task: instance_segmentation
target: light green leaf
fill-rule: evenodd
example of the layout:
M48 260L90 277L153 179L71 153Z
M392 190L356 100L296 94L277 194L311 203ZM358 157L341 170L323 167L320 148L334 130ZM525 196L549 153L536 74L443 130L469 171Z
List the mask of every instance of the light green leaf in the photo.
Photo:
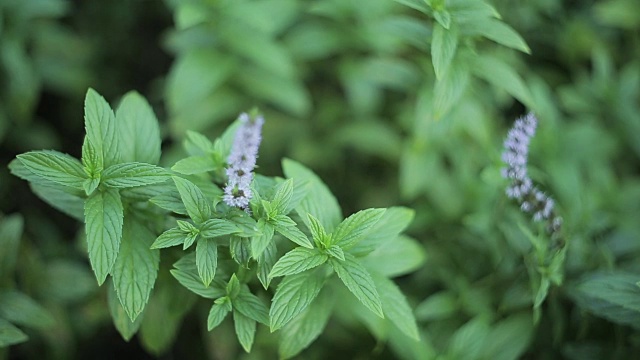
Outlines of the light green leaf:
M212 153L215 151L215 147L213 143L204 135L194 131L188 130L186 132L187 137L184 141L184 146L188 153L195 156L197 154L202 155Z
M23 232L24 221L21 215L17 214L13 214L0 219L0 249L3 249L0 252L0 273L2 277L9 276L13 273L17 259L20 240Z
M85 201L85 228L90 262L96 276L99 286L103 283L110 272L115 262L119 252L122 235L123 219L123 206L117 189L110 189L103 192L97 191Z
M191 254L184 256L174 264L174 269L170 270L170 272L178 281L182 285L189 290L205 298L216 299L226 295L225 285L220 281L215 278L209 286L205 286L199 276L196 261L196 254L192 252Z
M427 298L417 306L415 311L416 317L422 321L426 321L441 320L454 315L459 311L459 300L456 294L450 291L442 291L432 295Z
M216 301L212 306L209 312L207 323L207 327L208 331L211 331L221 323L232 309L231 302L225 297L218 300L224 300L222 301Z
M391 207L386 210L381 218L371 228L365 238L349 251L355 255L364 255L373 251L384 243L394 241L401 232L406 229L413 219L414 215L414 211L408 208L400 207Z
M160 254L158 250L151 249L151 245L154 241L155 235L145 226L131 216L126 216L124 223L120 250L112 271L114 286L119 300L131 320L134 321L143 310L148 301L156 280L160 259Z
M173 165L171 169L176 172L187 175L197 174L215 170L219 167L217 165L213 160L213 158L209 155L202 155L198 156L191 156L180 160Z
M278 286L274 295L269 313L270 319L270 326L271 332L278 330L307 308L319 293L323 286L325 281L324 274L318 269L285 277Z
M87 177L80 162L76 159L68 155L53 151L32 151L17 156L17 158L29 171L38 176L58 184L82 190L84 181Z
M483 55L470 58L470 70L477 76L485 80L495 86L503 89L511 95L526 105L531 108L535 108L530 92L528 88L520 76L516 72L513 67L494 56L487 54L481 54Z
M217 264L217 246L214 240L206 238L200 238L197 243L196 250L196 264L198 269L198 273L205 287L208 287L215 275Z
M177 190L174 192L169 192L157 195L156 195L149 200L152 203L163 209L179 214L184 215L188 215L186 208L183 203L179 193Z
M190 217L198 224L200 224L207 220L211 217L211 208L209 204L209 201L198 187L190 181L179 177L174 176L173 179L179 192L186 209Z
M246 316L265 325L269 325L269 310L262 300L250 292L246 286L241 288L239 294L232 301L233 308L239 311Z
M427 15L431 13L431 10L427 7L427 3L423 0L393 0L396 2L404 5L419 11Z
M31 298L25 294L14 290L3 290L0 294L0 317L17 324L42 329L46 329L54 324L54 320L52 316L47 310L37 303Z
M394 282L381 275L376 273L371 273L372 277L381 297L382 308L385 316L388 319L402 331L406 335L416 340L420 341L420 335L413 312L404 295Z
M373 227L382 217L386 210L387 209L366 209L358 212L350 216L341 223L339 225L333 233L331 243L339 246L344 250L348 250L352 248L368 234Z
M118 128L119 148L122 162L138 162L152 164L158 164L161 153L161 141L160 132L157 119L151 107L145 98L135 91L129 91L122 99L115 113L115 120Z
M313 239L316 244L321 244L325 246L329 245L330 239L320 221L310 214L307 214L307 225L312 235Z
M326 249L326 253L332 257L337 259L341 261L345 260L344 252L342 248L340 246L336 245L332 245L330 248Z
M316 267L323 264L328 260L329 256L320 252L318 249L310 249L302 247L298 247L290 251L280 258L273 267L269 275L270 278L297 274Z
M394 277L410 273L422 266L426 259L425 249L414 239L401 235L390 241L383 243L374 251L365 257L361 259L362 264L366 267L382 274L388 277Z
M104 98L93 89L89 89L85 98L85 123L86 135L89 142L95 149L99 157L103 159L102 163L104 167L108 167L119 162L119 134L116 127L115 116L111 108Z
M255 236L251 239L251 253L253 258L257 259L272 240L274 233L274 226L262 219L260 219L257 224L259 235Z
M448 347L448 357L452 359L478 359L480 355L490 329L487 319L482 316L477 316L459 328L455 332L452 337Z
M458 43L458 35L454 28L446 29L438 24L434 24L431 47L432 60L437 80L441 80L447 72L452 61L455 55Z
M287 211L293 194L293 179L288 179L278 185L278 186L273 197L272 204L275 214L287 215Z
M273 224L276 231L288 239L297 244L304 247L312 249L314 247L308 238L301 230L297 228L297 224L286 215L277 215L273 220Z
M334 303L330 291L322 291L312 303L298 316L294 318L286 325L281 330L278 351L281 358L286 359L295 356L309 345L321 334L327 323L332 312Z
M372 278L368 271L364 268L354 256L345 252L345 261L340 261L333 258L329 260L332 266L344 284L356 297L359 301L378 316L384 318L380 297Z
M100 183L100 179L98 178L93 178L91 179L86 179L83 183L83 188L84 190L86 195L89 196L97 189Z
M434 11L433 15L437 22L444 28L448 30L450 29L451 25L451 16L449 12L445 10L441 10L443 11Z
M113 165L105 169L102 174L102 182L107 186L115 188L127 188L153 184L164 182L169 179L169 172L162 168L154 165L132 162Z
M244 315L238 311L233 311L234 324L236 335L238 339L244 350L248 353L250 352L254 340L256 329L256 321Z
M24 342L28 340L28 336L19 329L10 323L0 317L0 348L6 347L12 345L18 344Z
M532 52L523 38L511 27L498 19L492 18L482 18L481 20L475 21L467 28L474 34L479 34L502 45L530 54Z
M272 240L265 249L257 260L258 266L257 276L262 285L265 290L269 287L271 280L272 279L268 276L277 260L277 249L275 244Z
M449 112L459 101L467 89L470 79L470 72L468 64L464 57L462 60L457 57L451 63L447 72L435 83L433 95L430 94L426 96L433 96L433 115L435 120L443 119Z
M165 248L178 245L183 244L187 235L188 234L176 227L168 230L163 233L155 240L151 246L151 249L156 249Z
M100 179L101 173L104 168L104 159L102 155L89 140L89 139L86 135L83 140L81 159L81 162L84 168L85 172L90 178L95 179Z
M283 159L282 165L285 175L289 178L293 178L296 182L307 183L308 194L300 203L297 209L300 214L304 214L309 213L318 219L325 229L330 232L339 224L342 219L341 210L336 199L326 185L313 172L302 165L290 159ZM306 216L301 216L303 221L307 221Z
M117 297L116 292L113 286L109 286L108 295L108 301L109 311L114 325L124 340L128 342L138 331L143 319L143 314L141 314L132 322L126 311L122 306Z
M240 229L232 222L227 220L221 219L209 219L200 225L200 235L206 238L211 238L233 234L240 232Z

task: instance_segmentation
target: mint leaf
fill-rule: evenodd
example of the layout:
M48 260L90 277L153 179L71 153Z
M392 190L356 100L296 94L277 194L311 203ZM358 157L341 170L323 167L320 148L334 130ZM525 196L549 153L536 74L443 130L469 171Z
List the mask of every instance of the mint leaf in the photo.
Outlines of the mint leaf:
M109 189L103 192L95 191L85 202L84 210L85 216L85 228L90 262L96 276L99 286L103 283L111 270L116 260L119 250L122 236L123 218L123 206L117 189Z
M89 139L86 135L83 140L81 160L83 166L86 174L92 179L100 179L101 173L104 168L104 159L103 157L89 140Z
M118 141L118 132L116 127L115 116L111 108L104 98L93 89L89 89L85 98L85 124L86 134L88 141L95 149L97 156L103 161L99 161L104 167L108 167L119 162Z
M85 199L78 194L72 194L67 190L71 188L61 186L56 184L48 185L31 183L30 185L31 189L35 194L52 207L73 218L79 221L84 221L84 205Z
M214 240L206 238L200 238L197 243L196 250L196 264L199 276L205 287L209 286L215 275L217 264L217 246Z
M209 204L209 201L198 187L190 181L179 177L173 176L173 179L179 192L186 209L190 217L198 224L200 224L207 220L211 217L211 208Z
M238 311L233 311L233 316L236 335L238 339L244 350L248 353L250 352L254 340L256 328L256 321L244 315Z
M145 98L135 91L131 91L124 95L115 113L115 120L118 128L119 148L122 162L139 162L151 164L158 164L161 153L161 143L160 132L157 119L152 109Z
M176 188L176 190L172 192L168 192L161 194L153 196L149 201L159 207L166 210L179 214L184 215L188 215L186 208L183 203L179 193Z
M87 177L80 162L76 159L68 155L54 151L32 151L17 156L17 158L29 171L38 176L61 185L70 187L82 190L84 181Z
M331 258L330 262L339 277L345 285L356 297L359 301L378 316L384 318L380 297L372 278L368 272L358 261L353 255L345 252L345 261L341 261Z
M54 320L51 314L44 308L27 295L18 291L12 290L4 290L0 294L0 317L17 324L27 326L43 329L50 327L54 324Z
M306 235L298 228L296 223L287 216L285 215L278 215L273 218L272 223L276 231L288 239L297 244L304 247L312 249L314 247Z
M19 329L4 319L0 318L0 348L21 343L28 340L28 336Z
M239 311L246 316L265 325L269 325L269 309L260 298L250 292L246 286L241 288L239 293L232 301L233 308Z
M279 214L286 215L293 193L293 179L288 179L278 185L278 186L273 197L272 204L275 214Z
M384 315L406 335L416 340L420 341L420 335L414 315L405 297L393 281L379 274L371 273L372 277L376 287L379 291Z
M205 286L199 276L196 261L196 254L192 252L191 254L184 256L174 264L174 269L170 270L170 272L178 281L183 286L193 292L205 298L216 299L226 295L226 290L224 285L218 280L214 280L209 286Z
M452 28L447 28L437 23L434 24L431 48L432 60L437 80L442 79L444 75L448 70L451 63L455 55L458 43L458 33Z
M293 275L318 266L324 263L328 260L329 256L320 252L318 249L310 249L299 247L290 251L280 258L273 267L268 277L272 278L280 276Z
M108 297L107 296L109 311L114 325L124 340L128 342L137 332L142 322L143 317L142 314L139 316L132 322L126 311L122 306L117 297L116 292L113 286L109 286Z
M331 243L339 246L344 250L348 250L354 246L366 236L372 228L381 218L386 210L387 209L366 209L358 212L350 216L342 222L339 225L333 233Z
M248 264L251 258L251 242L249 238L242 237L236 236L231 236L230 241L230 252L233 260L243 267L248 269L249 268Z
M24 225L24 221L21 215L13 214L0 219L0 249L3 249L0 252L0 273L3 277L8 276L13 273L18 256L19 243L22 236Z
M191 156L180 160L173 165L171 169L176 172L181 174L188 175L203 173L210 171L216 170L218 167L210 155L201 155L199 156Z
M233 223L227 220L221 219L209 219L200 225L200 235L206 238L211 238L228 235L240 232L240 229Z
M154 286L159 268L160 256L159 251L150 248L155 236L149 229L134 218L127 216L124 221L120 250L112 271L113 281L117 296L130 319L134 321L143 310L149 299L150 293Z
M332 245L332 246L325 250L328 255L344 262L345 258L344 252L340 246L336 245Z
M377 249L382 244L395 241L399 234L410 224L414 217L414 211L408 208L400 207L391 207L386 210L381 218L372 227L368 232L367 236L350 250L351 253L357 256L365 255Z
M274 226L267 222L263 219L260 219L257 224L259 235L253 237L251 243L251 249L252 256L255 260L261 255L264 250L270 243L274 235Z
M257 276L262 285L265 290L269 287L271 280L272 279L268 276L272 269L274 264L278 260L277 255L277 249L274 241L269 243L269 244L258 258L257 261L258 265Z
M317 245L321 244L324 246L329 246L330 238L327 234L323 226L318 219L316 219L312 214L307 214L307 225L312 235L314 241Z
M478 20L472 22L472 25L468 27L472 35L479 34L502 45L518 50L528 54L532 53L525 41L512 27L497 19L488 17L490 18L481 18Z
M187 235L184 231L177 227L168 230L163 233L155 240L151 246L151 249L156 249L165 248L178 245L183 244Z
M231 303L229 302L227 298L220 298L225 300L220 302L217 301L213 304L209 312L207 322L207 326L208 332L212 330L216 327L224 320L226 316L232 309Z
M271 332L278 330L307 308L316 297L324 285L325 279L322 272L314 270L290 276L286 276L278 286L274 295L269 313L270 319L270 326Z
M414 271L423 265L426 259L425 251L423 246L415 240L409 237L401 235L390 241L381 244L377 249L361 259L362 264L366 267L384 275L388 277L394 277L410 273Z
M113 165L105 169L102 174L102 182L107 186L115 188L127 188L153 184L164 182L169 179L169 172L163 168L153 165L142 163L131 162L129 163L125 163Z

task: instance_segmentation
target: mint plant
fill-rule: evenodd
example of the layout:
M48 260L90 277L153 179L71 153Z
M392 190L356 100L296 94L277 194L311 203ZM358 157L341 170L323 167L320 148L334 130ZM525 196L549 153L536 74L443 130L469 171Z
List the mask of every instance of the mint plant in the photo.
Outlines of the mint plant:
M297 355L320 335L334 310L329 294L337 287L342 287L368 312L365 318L384 320L412 339L420 339L410 305L385 272L385 262L396 268L398 260L386 257L379 251L389 246L417 248L413 240L400 234L413 219L413 212L407 208L365 209L344 219L335 197L315 174L296 161L285 159L282 164L286 178L254 175L264 119L257 110L241 114L235 123L213 142L200 133L188 132L185 146L188 155L168 169L158 166L161 156L158 122L146 100L135 92L125 94L115 112L98 93L90 89L85 98L85 135L81 160L53 150L32 151L19 155L9 164L12 173L28 181L37 195L57 209L84 221L88 256L99 286L110 279L108 299L111 314L118 330L127 341L140 329L145 332L145 322L157 322L146 309L155 296L175 296L153 288L173 280L200 297L213 300L206 323L210 332L228 317L232 318L237 339L245 351L251 352L258 323L268 326L271 332L280 331L279 356L286 358ZM175 280L162 276L161 251L168 253L165 258L178 258L170 272ZM185 314L194 302L175 299L180 304L178 314ZM395 275L411 270L401 265ZM148 330L142 342L160 343L149 339Z

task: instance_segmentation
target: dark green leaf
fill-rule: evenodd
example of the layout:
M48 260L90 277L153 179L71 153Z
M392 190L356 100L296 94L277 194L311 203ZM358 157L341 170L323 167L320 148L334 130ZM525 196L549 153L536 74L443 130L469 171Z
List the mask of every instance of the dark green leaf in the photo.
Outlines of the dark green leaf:
M521 359L523 355L529 348L533 339L534 331L534 325L531 313L524 313L514 314L499 322L493 326L487 336L481 358L485 359L502 360L512 360Z
M0 317L0 348L3 348L12 345L18 344L27 341L28 339L27 335L25 334L19 329L10 323Z
M0 317L17 324L27 326L43 329L50 327L54 324L54 320L51 314L45 309L28 296L20 292L12 290L3 290L0 294Z
M341 261L331 258L330 263L344 284L356 297L359 301L378 316L384 318L380 297L372 278L368 272L353 255L345 252L345 261Z
M487 319L481 316L477 316L469 321L454 332L448 347L448 357L454 359L478 359L481 354L481 352L490 329Z
M20 240L22 235L24 222L23 218L18 214L13 214L0 219L0 250L0 272L0 277L9 276L13 273L17 258Z
M290 251L279 259L273 267L269 276L271 278L282 276L293 275L316 267L324 263L329 259L328 255L322 253L317 249L310 249L302 247L298 247Z

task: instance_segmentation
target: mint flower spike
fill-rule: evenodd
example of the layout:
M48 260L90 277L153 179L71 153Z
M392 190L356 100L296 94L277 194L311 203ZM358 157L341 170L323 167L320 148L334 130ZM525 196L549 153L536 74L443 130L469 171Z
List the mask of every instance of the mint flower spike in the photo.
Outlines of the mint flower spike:
M557 233L560 229L562 221L561 217L555 215L554 210L554 200L535 187L527 172L527 166L529 147L531 139L535 133L538 121L536 117L530 113L516 120L514 126L508 133L507 137L504 142L504 150L502 154L502 160L508 166L502 169L502 176L512 181L505 191L508 197L516 200L520 205L521 210L526 213L530 213L535 222L547 221L547 231L551 234Z
M223 201L230 206L239 208L249 212L249 203L252 196L251 185L253 178L253 171L256 165L259 147L261 140L261 130L264 123L264 119L262 115L258 114L251 116L246 113L241 113L238 119L241 123L236 132L230 154L227 159L228 166L226 172L228 178L228 182L224 189Z

